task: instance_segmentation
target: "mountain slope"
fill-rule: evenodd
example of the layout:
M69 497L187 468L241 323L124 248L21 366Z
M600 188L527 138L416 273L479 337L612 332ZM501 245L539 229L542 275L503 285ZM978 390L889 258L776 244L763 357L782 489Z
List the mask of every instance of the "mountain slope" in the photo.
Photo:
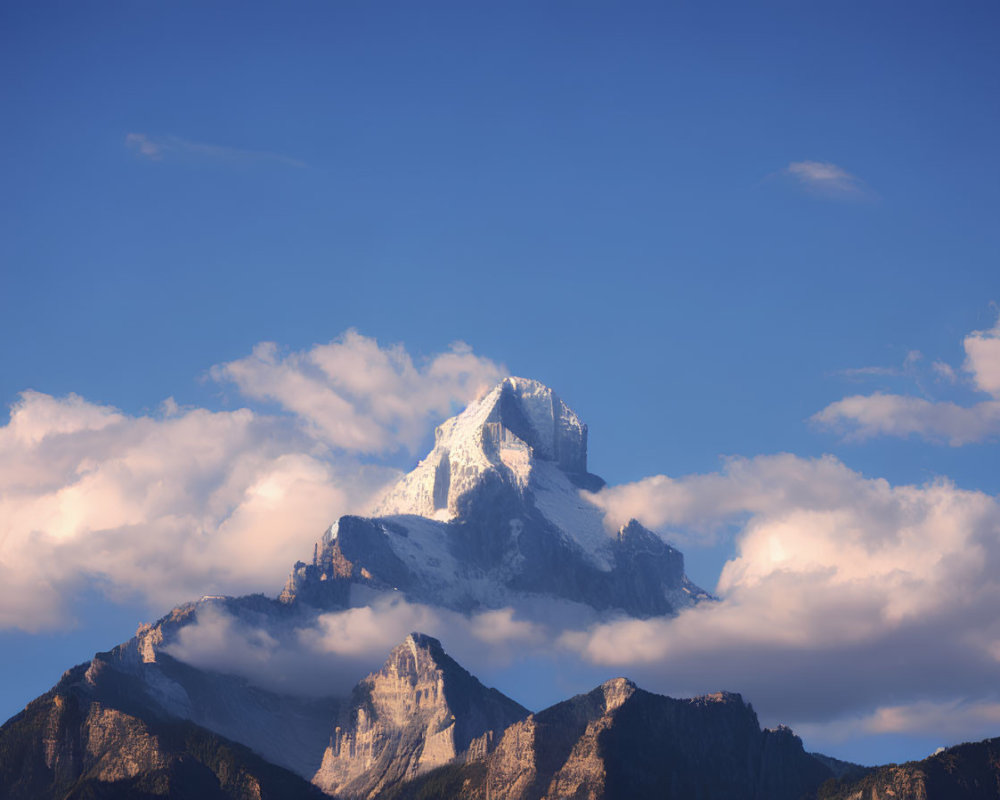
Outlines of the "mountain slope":
M72 798L204 798L210 800L318 799L322 794L299 776L265 761L248 749L189 722L160 717L150 712L143 700L143 690L134 681L117 674L111 680L91 663L68 671L54 689L32 702L0 729L0 797L15 800L62 800Z

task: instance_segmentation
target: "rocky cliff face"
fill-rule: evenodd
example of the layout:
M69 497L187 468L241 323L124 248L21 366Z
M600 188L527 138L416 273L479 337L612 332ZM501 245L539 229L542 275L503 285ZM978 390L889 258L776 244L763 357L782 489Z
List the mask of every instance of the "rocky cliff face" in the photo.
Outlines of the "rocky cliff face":
M833 773L803 750L801 741L786 729L761 731L754 711L737 694L721 693L691 700L676 700L642 691L625 679L614 679L585 695L574 697L509 727L491 754L455 769L429 774L386 797L461 797L496 800L538 800L542 798L710 798L721 800L797 800L809 796Z
M444 653L438 640L419 634L411 634L391 654L381 669L360 682L334 731L313 782L332 795L347 797L373 797L386 788L457 759L464 758L471 748L484 753L488 743L514 722L529 715L527 710L495 690L487 688Z
M439 427L433 452L386 494L371 518L345 517L332 525L315 548L311 563L297 563L280 597L284 603L338 609L350 603L352 586L404 592L409 598L466 612L477 608L517 605L519 598L542 595L581 603L599 612L618 610L641 617L669 614L709 596L686 578L682 554L633 520L615 535L604 530L601 512L581 496L581 489L598 489L604 481L587 472L587 427L550 389L534 381L509 377L479 401Z

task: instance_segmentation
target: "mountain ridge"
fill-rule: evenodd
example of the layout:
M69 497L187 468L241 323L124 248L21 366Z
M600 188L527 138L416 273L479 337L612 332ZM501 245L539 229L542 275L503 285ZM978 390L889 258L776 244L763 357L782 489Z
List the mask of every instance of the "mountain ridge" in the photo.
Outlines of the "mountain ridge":
M271 763L248 748L152 702L142 676L122 671L121 653L107 652L67 672L57 685L0 728L0 752L7 758L0 772L0 798L151 797L266 798L315 798L319 789L338 798L454 797L453 789L460 784L462 797L502 800L584 797L657 797L665 781L678 787L716 786L715 798L796 800L835 776L832 770L802 750L801 741L786 729L761 730L751 706L728 691L681 701L647 692L622 677L533 714L495 689L488 689L449 656L436 638L414 632L391 651L380 669L360 681L352 694L328 720L328 745L310 786L305 779ZM444 773L452 789L435 795L431 789ZM18 772L11 767L16 757L28 765ZM668 751L672 767L663 772L663 754ZM718 762L730 765L719 774ZM157 662L140 662L152 670Z
M450 656L433 636L412 632L347 695L305 697L258 687L245 678L184 662L177 644L191 627L218 613L278 646L293 642L326 613L357 608L383 596L469 614L482 609L508 608L514 615L525 600L567 604L587 610L590 620L667 616L712 598L687 579L682 554L634 519L615 532L605 531L601 512L580 494L604 484L587 466L587 427L552 390L535 381L509 377L438 429L433 451L386 493L375 516L342 516L316 542L311 563L297 562L279 596L207 597L177 607L128 641L67 672L59 684L0 727L0 798L221 797L232 798L315 797L319 787L342 798L466 797L499 800L582 797L597 798L678 796L746 800L800 800L804 797L927 799L931 794L979 800L985 783L1000 781L1000 758L989 743L917 766L869 771L806 751L789 728L761 729L753 707L729 691L681 701L648 692L622 677L533 713L495 689L489 689Z

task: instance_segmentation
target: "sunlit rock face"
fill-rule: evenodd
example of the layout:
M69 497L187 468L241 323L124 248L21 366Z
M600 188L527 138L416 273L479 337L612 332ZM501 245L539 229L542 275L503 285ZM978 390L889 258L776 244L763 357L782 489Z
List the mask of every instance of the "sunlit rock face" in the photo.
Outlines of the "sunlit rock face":
M599 612L618 611L641 617L670 614L709 597L685 577L682 554L634 520L616 533L605 530L602 513L582 496L581 489L596 490L605 482L587 471L587 425L549 388L531 379L507 378L467 409L438 427L433 451L386 493L370 517L344 517L330 527L316 546L311 563L296 563L280 600L322 608L340 608L350 604L353 586L405 593L408 598L464 611L513 605L525 597L542 596L581 604Z
M341 715L313 782L328 793L345 797L373 797L386 788L464 756L471 750L484 754L490 742L512 723L527 716L528 711L502 694L484 686L444 653L438 640L419 634L410 634L391 654L381 669L365 678L355 690L349 705Z

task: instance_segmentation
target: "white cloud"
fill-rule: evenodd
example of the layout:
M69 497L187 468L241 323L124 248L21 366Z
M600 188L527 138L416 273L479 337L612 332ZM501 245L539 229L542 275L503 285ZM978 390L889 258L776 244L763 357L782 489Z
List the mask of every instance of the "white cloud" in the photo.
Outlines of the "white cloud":
M956 382L958 378L957 374L953 367L945 362L937 361L932 363L932 369L934 372L940 379L952 384Z
M1000 318L993 328L985 331L974 331L963 342L966 358L963 368L970 373L976 388L1000 400Z
M86 581L98 581L113 595L143 598L162 607L207 592L250 592L278 586L291 564L307 550L310 542L335 515L353 506L353 496L366 497L387 477L374 470L365 476L311 455L312 444L280 422L245 410L215 413L196 408L170 417L133 417L71 397L61 400L33 392L22 395L0 435L0 627L34 628L66 624L66 600Z
M797 726L796 732L810 742L811 747L830 748L865 737L885 735L917 736L934 739L950 745L965 741L974 741L995 736L1000 723L1000 703L993 700L969 703L961 699L935 701L918 701L906 704L880 705L870 712L847 716L828 723L804 723Z
M131 132L124 137L126 146L145 158L156 161L162 160L168 156L189 156L233 162L271 162L297 168L305 167L305 162L276 153L215 145L188 140L173 136L151 136L145 133Z
M791 162L782 172L793 178L802 186L810 190L830 196L856 196L866 193L866 187L864 182L841 167L830 162L808 161Z
M211 374L218 380L233 381L247 397L275 402L307 424L310 434L332 446L362 453L387 453L404 446L411 450L419 444L432 420L446 416L459 405L465 405L496 384L504 374L503 369L491 361L474 355L466 345L460 343L418 368L402 346L380 347L376 341L349 330L339 339L304 351L281 354L274 343L260 343L250 356L215 367Z
M220 412L180 407L169 399L158 414L135 416L70 395L61 399L30 390L21 394L0 434L0 628L36 629L73 625L71 600L83 587L96 585L113 598L151 603L157 610L205 594L277 593L293 562L308 555L318 534L340 514L364 510L397 470L360 463L353 454L330 450L330 443L357 451L390 450L397 435L416 442L454 401L462 401L498 368L461 347L436 357L419 371L399 345L382 351L374 341L351 332L340 340L287 360L267 362L258 355L213 370L219 377L252 373L246 385L258 391L262 380L302 415L263 415L248 409ZM342 392L341 405L328 413L309 391ZM307 377L296 367L300 362L315 365L316 375Z
M932 401L918 397L877 392L869 395L853 395L832 403L812 417L813 422L841 433L850 439L864 439L882 435L901 437L918 436L936 441L943 441L955 446L992 439L1000 435L1000 320L991 330L973 332L964 339L965 361L962 368L974 390L988 394L992 398L964 406L948 401ZM957 382L957 373L950 365L936 361L931 365L935 374L949 383Z
M813 460L782 455L729 461L720 473L671 479L662 476L600 492L594 498L615 524L632 515L652 527L711 529L728 522L739 524L736 555L724 567L716 591L721 600L684 611L675 619L613 621L565 633L561 641L595 663L614 667L650 688L681 696L722 688L742 691L770 721L828 723L846 715L862 716L887 701L904 708L917 703L960 702L970 710L995 701L995 676L1000 663L1000 623L995 612L1000 596L1000 505L995 497L938 481L920 486L892 486L884 480L865 478L831 457Z
M839 432L850 440L862 440L881 435L904 438L914 435L934 441L943 441L955 447L988 439L1000 434L1000 402L994 400L981 402L971 406L961 406L949 401L932 402L922 398L876 392L870 395L853 395L830 404L811 419L820 425Z
M933 730L950 737L968 735L970 723L977 723L994 733L1000 722L1000 703L991 702L970 706L958 700L941 702L920 702L907 705L881 706L861 721L860 730L871 733L905 733L916 730Z

